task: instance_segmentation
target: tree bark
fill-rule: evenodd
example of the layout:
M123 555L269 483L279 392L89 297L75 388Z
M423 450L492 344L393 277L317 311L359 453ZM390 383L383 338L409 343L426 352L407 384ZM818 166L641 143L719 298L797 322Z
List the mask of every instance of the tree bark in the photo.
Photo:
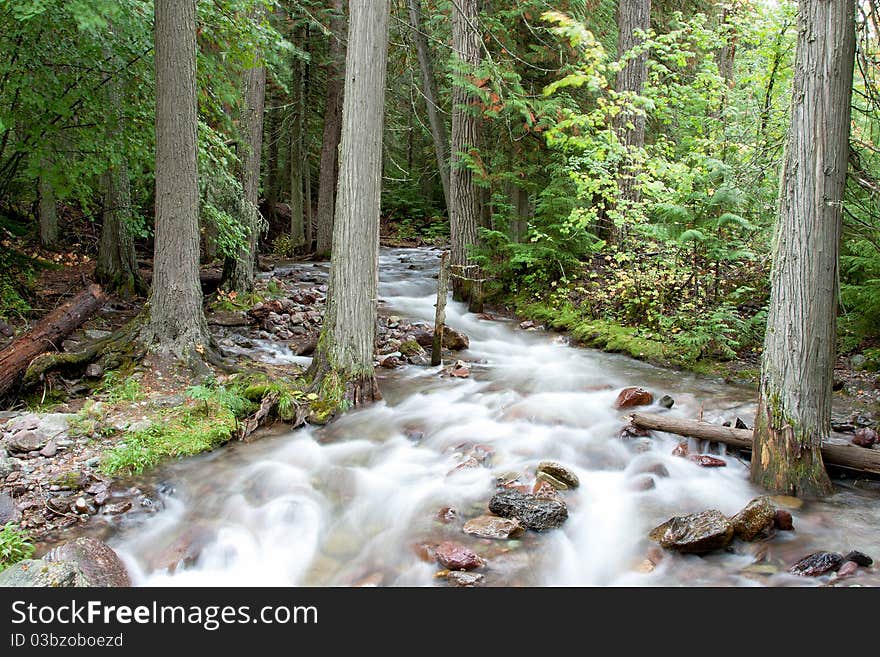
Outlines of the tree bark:
M441 180L447 211L450 207L450 179L448 149L449 144L446 127L438 101L438 95L429 45L424 30L422 17L421 0L408 0L409 17L421 72L427 113L432 136L436 160Z
M357 406L380 398L373 367L377 311L379 226L381 196L382 148L390 7L390 0L351 0L346 66L340 165L328 298L324 324L311 369L314 385L322 388L325 398L338 399L341 405Z
M281 110L276 105L278 94L272 85L267 98L269 106L266 110L265 125L265 138L266 148L265 185L266 215L270 225L274 226L277 216L276 207L279 201L279 181L282 176L279 175L279 125L281 121Z
M155 0L156 131L154 273L147 317L140 338L149 349L161 357L171 357L183 360L192 367L200 365L209 337L202 306L202 296L199 280L199 194L197 169L196 0Z
M446 315L445 312L449 283L449 270L448 265L449 253L445 250L441 256L438 278L438 286L431 360L431 366L441 365L442 359L443 335Z
M477 100L464 85L456 84L453 88L450 177L450 228L452 241L451 262L453 277L453 298L459 301L469 301L473 307L481 306L481 300L472 298L473 284L481 276L468 253L468 249L477 244L479 223L481 214L480 191L475 183L473 170L467 165L467 158L476 154L479 147L479 118L475 105ZM452 31L453 51L460 63L462 76L474 72L481 62L481 41L477 25L478 17L478 0L457 0L452 9Z
M58 225L57 202L53 187L49 181L42 175L39 180L39 235L41 245L45 248L51 248L57 245L58 239Z
M240 249L236 257L227 260L224 270L225 287L241 294L251 292L254 284L257 247L260 230L259 198L260 184L260 173L266 81L266 68L261 65L247 70L244 74L244 105L240 120L239 167L238 176L244 193L242 221L246 227L248 236L246 245Z
M343 67L346 61L344 38L345 30L345 10L343 0L334 0L330 29L329 62L327 66L327 81L323 136L320 163L318 187L317 226L317 238L316 255L320 257L329 256L333 243L333 227L338 179L338 163L342 124L342 114L344 87L342 83Z
M100 285L93 284L36 323L30 331L15 340L0 352L0 397L4 396L13 386L34 358L47 351L59 348L61 339L75 330L103 306L107 299Z
M799 27L789 140L780 189L780 211L775 233L770 306L763 355L751 480L768 489L792 494L819 495L832 490L819 450L830 433L832 376L835 354L839 245L842 217L842 198L847 170L855 40L854 3L848 1L802 0L799 4Z
M695 420L673 417L666 415L646 413L634 413L632 417L632 424L640 428L661 431L697 439L722 443L740 449L752 451L753 446L753 431L721 426ZM859 471L880 474L880 450L846 445L824 445L821 450L824 464L847 468Z
M616 201L617 209L626 212L629 206L638 202L640 198L640 192L636 180L635 163L630 155L644 147L646 118L641 111L623 111L615 117L614 126L618 139L626 151L622 162L619 166L617 179L618 193ZM617 21L618 25L618 60L643 42L643 37L637 34L638 31L647 32L650 28L651 0L632 0L618 3ZM616 92L624 97L640 95L647 78L648 66L648 53L644 52L630 59L617 75L615 87ZM618 242L625 232L625 227L608 226L608 235Z
M303 153L305 100L304 95L305 62L300 58L295 64L296 69L294 73L293 98L295 105L295 115L292 128L290 143L290 199L291 221L290 231L293 245L297 247L301 246L305 240L304 217L303 180Z

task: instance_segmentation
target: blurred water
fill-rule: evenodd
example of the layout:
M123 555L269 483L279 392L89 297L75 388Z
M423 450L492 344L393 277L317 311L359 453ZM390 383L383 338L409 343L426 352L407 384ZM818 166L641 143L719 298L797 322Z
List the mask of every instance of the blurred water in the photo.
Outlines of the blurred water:
M616 437L626 417L612 406L620 387L636 384L676 399L673 415L711 419L753 418L752 391L723 382L658 368L628 358L568 346L558 334L522 331L509 321L489 321L467 313L463 305L450 302L447 323L470 336L470 349L460 357L475 362L470 379L439 378L439 368L408 367L379 373L385 400L320 428L307 428L250 444L240 444L166 467L157 475L175 487L165 510L139 527L120 533L112 539L141 585L352 585L364 582L383 585L437 585L437 566L419 558L418 544L449 539L466 543L489 561L484 571L487 585L714 585L808 585L822 582L783 574L786 567L810 551L859 549L880 557L878 493L848 487L827 501L793 510L797 533L781 533L768 543L763 565L755 569L752 547L705 557L667 555L649 575L635 570L650 546L646 533L669 516L715 508L731 515L759 493L748 482L747 464L726 455L726 468L703 468L670 454L680 438L665 435L625 443ZM539 534L530 532L517 541L483 541L461 533L462 522L485 511L498 477L533 476L538 461L560 460L580 476L581 488L564 493L571 517L561 529ZM438 251L419 249L390 249L382 251L380 285L382 312L412 319L433 320ZM475 443L495 450L485 467L454 470ZM640 492L630 488L634 476L661 463L671 476L655 478L656 488ZM436 517L442 507L455 507L460 519L445 526ZM286 358L273 344L259 345L268 358ZM851 581L877 585L876 569ZM310 274L319 279L326 275L326 266L317 265Z

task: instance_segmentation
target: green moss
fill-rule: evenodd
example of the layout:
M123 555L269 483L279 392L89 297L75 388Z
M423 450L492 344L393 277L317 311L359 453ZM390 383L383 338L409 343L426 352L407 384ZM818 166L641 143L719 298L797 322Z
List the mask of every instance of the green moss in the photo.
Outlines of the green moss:
M30 558L33 554L35 550L34 546L28 534L19 529L11 522L0 528L0 571L10 566L19 561Z
M421 352L422 348L417 341L413 340L407 340L400 345L399 351L405 356L412 356Z

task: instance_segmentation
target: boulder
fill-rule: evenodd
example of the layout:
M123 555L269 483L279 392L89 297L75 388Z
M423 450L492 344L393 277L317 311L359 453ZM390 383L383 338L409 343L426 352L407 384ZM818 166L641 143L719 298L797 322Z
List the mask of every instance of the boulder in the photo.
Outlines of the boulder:
M776 513L775 508L768 497L762 496L752 500L738 513L731 519L734 529L735 535L742 540L749 541L773 527Z
M26 453L43 449L49 440L47 436L34 430L28 430L15 433L7 439L7 447L11 452Z
M528 529L540 531L561 526L568 518L567 506L560 500L546 499L530 493L526 493L513 489L505 489L495 494L489 503L489 509L493 514L507 518L516 518Z
M664 548L684 553L697 554L702 554L726 547L732 539L734 534L734 526L727 517L718 510L708 510L700 513L674 517L652 530L649 535L651 539L658 542Z
M537 469L538 474L543 473L550 476L554 480L563 483L567 488L576 489L579 485L579 479L573 471L556 462L548 461L543 461L538 464ZM549 483L554 484L551 480Z
M509 539L520 535L524 532L524 528L516 518L506 518L489 515L482 515L469 520L464 524L463 531L466 533L483 538L496 539Z
M463 350L469 348L469 339L467 335L444 324L443 333L443 346L448 349L455 351ZM419 326L413 334L412 338L422 347L428 348L433 346L433 339L434 329L430 326Z
M653 403L653 395L642 387L629 387L623 389L619 394L614 403L615 408L622 409L637 406L649 405Z
M82 572L76 564L71 562L50 562L42 560L24 560L16 563L0 572L0 587L88 587L89 583Z
M0 529L7 523L13 523L18 522L21 518L21 513L12 499L7 493L0 492Z
M435 550L436 558L441 565L450 570L472 570L480 567L484 565L483 560L474 552L462 544L451 541L444 541L437 546Z
M838 553L828 552L816 552L805 557L789 568L789 572L795 575L813 577L820 576L833 571L836 571L843 565L844 557Z
M49 562L65 562L74 563L82 573L88 586L103 587L130 587L132 582L125 566L114 550L105 543L92 537L82 537L61 545L51 550L43 559Z

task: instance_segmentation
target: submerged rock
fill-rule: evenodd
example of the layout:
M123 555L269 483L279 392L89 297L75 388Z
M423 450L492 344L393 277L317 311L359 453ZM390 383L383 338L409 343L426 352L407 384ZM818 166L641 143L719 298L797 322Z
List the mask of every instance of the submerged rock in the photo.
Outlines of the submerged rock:
M718 510L708 510L700 513L674 517L655 528L649 533L649 538L659 543L662 547L684 553L702 554L726 547L732 539L734 534L734 526L727 517Z
M675 402L673 398L669 395L665 395L658 401L658 405L664 408L669 409L673 407Z
M564 466L556 462L550 461L541 461L537 467L537 473L545 473L557 481L562 482L566 486L573 489L579 487L579 479L576 474Z
M446 568L453 570L472 570L480 567L485 564L482 559L474 552L462 544L451 541L444 541L435 548L435 552L437 561Z
M565 503L560 500L542 498L530 493L526 493L513 489L506 489L497 493L489 502L489 509L493 514L507 518L516 518L528 529L540 531L561 526L568 519L568 511Z
M762 496L752 500L738 513L731 519L734 529L735 535L742 540L749 541L773 527L776 513L775 508L768 497Z
M816 552L805 557L789 568L789 572L795 575L814 577L823 575L829 572L836 571L840 568L844 561L844 557L838 553L828 552Z
M623 389L619 394L614 404L616 408L621 409L636 406L649 405L653 403L653 395L642 387L629 387Z
M726 462L720 459L708 455L696 454L687 457L688 459L702 467L726 467Z
M506 518L489 515L482 515L467 521L464 525L463 531L468 534L474 535L482 538L497 539L506 539L518 536L524 532L524 528L518 520L514 518Z
M462 587L472 587L480 585L484 580L484 575L476 573L457 571L449 571L446 575L446 579L455 586Z
M82 573L89 586L104 587L131 587L131 580L125 566L114 550L105 543L92 537L82 537L53 549L44 557L44 561L55 562L70 562L75 563Z

